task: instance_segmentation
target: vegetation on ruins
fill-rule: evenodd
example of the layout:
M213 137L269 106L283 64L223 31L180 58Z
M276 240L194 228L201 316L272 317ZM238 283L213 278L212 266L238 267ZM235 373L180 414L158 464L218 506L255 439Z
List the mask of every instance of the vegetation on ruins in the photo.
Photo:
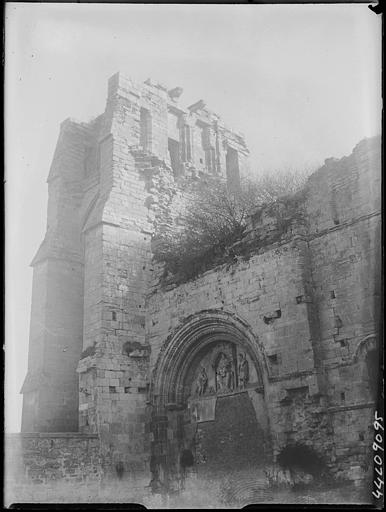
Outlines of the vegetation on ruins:
M310 173L309 171L292 171L288 170L274 174L264 174L253 180L245 179L237 190L230 190L225 182L217 179L200 180L188 196L182 216L182 228L169 229L155 235L154 253L155 261L164 263L164 279L173 275L173 281L185 281L212 267L216 264L232 260L239 255L243 255L243 248L238 242L244 237L248 217L253 214L255 220L264 212L276 220L277 234L282 234L297 214L302 196L301 192Z

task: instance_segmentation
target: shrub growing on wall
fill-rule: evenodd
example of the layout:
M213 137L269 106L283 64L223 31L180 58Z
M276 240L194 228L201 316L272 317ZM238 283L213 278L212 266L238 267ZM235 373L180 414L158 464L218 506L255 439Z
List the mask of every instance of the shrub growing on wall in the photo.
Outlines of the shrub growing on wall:
M247 223L247 219L251 212L269 205L272 212L276 211L275 206L279 199L281 204L287 197L290 204L295 193L303 187L309 174L305 171L301 172L294 172L289 171L271 175L263 175L254 180L244 180L237 190L230 190L227 186L226 182L214 177L200 180L190 192L182 215L184 220L182 228L154 234L157 241L154 250L155 261L165 262L165 275L172 274L179 281L187 280L210 268L215 264L229 260L233 256L232 245L242 239Z

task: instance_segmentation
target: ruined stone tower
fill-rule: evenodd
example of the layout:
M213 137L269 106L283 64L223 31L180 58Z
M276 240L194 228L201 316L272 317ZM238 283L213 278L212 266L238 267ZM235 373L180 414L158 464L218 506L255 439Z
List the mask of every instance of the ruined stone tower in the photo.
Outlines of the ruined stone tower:
M184 110L179 103L181 88L170 89L149 80L139 85L117 73L109 80L106 112L87 124L68 119L63 122L48 179L49 192L47 234L33 261L34 273L28 373L22 391L24 395L22 429L26 433L76 433L98 440L100 464L104 472L143 474L165 489L177 489L188 467L200 467L212 472L252 464L262 467L274 463L290 447L301 445L324 459L326 466L336 475L365 477L372 434L371 425L376 396L377 340L379 336L380 200L380 147L378 138L362 140L348 158L326 160L325 165L311 176L303 195L252 214L232 262L225 259L187 282L170 281L167 287L161 284L162 266L153 259L154 232L180 223L175 206L184 201L188 184L209 178L226 181L229 188L237 188L248 173L248 150L242 136L230 131L202 100Z
M151 203L158 201L157 191L148 184L164 173L169 184L181 176L217 175L237 185L242 174L247 172L248 151L242 137L227 130L219 118L200 101L184 110L178 105L179 87L168 91L164 86L147 81L143 84L136 84L117 73L109 81L106 111L91 123L80 123L68 118L62 123L58 142L48 179L49 191L47 234L33 261L34 273L33 298L28 374L23 387L24 400L22 430L32 432L76 431L80 429L98 433L108 438L114 432L122 438L129 432L135 432L139 445L134 443L139 460L143 454L143 424L148 385L148 364L149 346L145 335L146 303L151 267L151 237L154 231L154 215Z

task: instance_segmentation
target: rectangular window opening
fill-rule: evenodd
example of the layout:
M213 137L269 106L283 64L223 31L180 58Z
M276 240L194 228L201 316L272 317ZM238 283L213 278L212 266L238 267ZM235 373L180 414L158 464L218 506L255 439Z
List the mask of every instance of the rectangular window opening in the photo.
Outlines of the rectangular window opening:
M208 148L210 149L205 150L205 158L206 162L205 162L207 170L212 173L214 173L216 169L215 162L215 152L213 148Z
M171 164L172 169L174 173L174 176L178 176L180 173L180 147L179 143L175 140L170 138L168 140L168 148Z
M228 147L226 155L226 169L227 183L230 191L235 191L240 189L240 179L239 162L238 153L235 149Z
M150 146L151 134L151 116L149 110L144 108L140 108L140 146L145 150L149 150Z

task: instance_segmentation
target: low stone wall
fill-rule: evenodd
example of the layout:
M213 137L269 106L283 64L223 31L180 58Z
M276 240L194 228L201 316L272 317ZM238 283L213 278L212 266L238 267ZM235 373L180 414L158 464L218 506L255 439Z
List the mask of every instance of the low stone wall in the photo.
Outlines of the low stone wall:
M88 495L93 494L98 491L102 476L102 467L100 453L100 445L98 436L93 434L67 433L25 433L21 434L9 434L5 436L5 505L9 507L10 503L45 501L63 501L63 495L68 497L68 501L87 501Z

